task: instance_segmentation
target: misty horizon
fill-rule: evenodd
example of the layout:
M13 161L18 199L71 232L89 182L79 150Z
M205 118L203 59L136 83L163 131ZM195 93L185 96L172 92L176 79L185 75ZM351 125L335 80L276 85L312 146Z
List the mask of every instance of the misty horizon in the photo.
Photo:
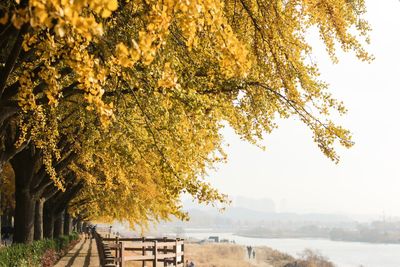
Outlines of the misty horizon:
M338 212L310 212L287 208L290 207L290 203L286 202L285 204L286 208L279 207L273 199L268 197L260 198L255 198L240 196L230 196L231 203L226 205L222 205L221 207L225 207L225 209L221 211L216 207L209 205L205 205L194 202L189 198L183 198L183 206L185 211L189 212L189 217L193 211L199 211L210 212L215 214L218 213L222 216L226 213L233 209L243 209L260 213L273 214L283 214L306 215L330 215L337 216L346 217L350 220L358 222L387 221L400 221L400 217L385 213L377 214L349 213L337 211ZM241 198L253 202L257 202L258 207L253 205L247 205L243 203L238 203L236 198ZM259 208L261 204L266 202L266 201L270 202L268 206L273 205L273 209Z
M343 101L348 110L347 115L336 119L352 132L355 146L349 149L338 148L338 154L342 157L338 165L324 157L313 140L311 132L296 119L279 120L279 128L265 136L260 144L266 147L265 151L240 139L231 128L227 127L220 132L225 138L228 162L209 172L207 180L221 192L233 196L240 195L259 198L268 197L274 200L278 208L283 204L285 211L305 213L336 213L400 217L400 198L398 197L400 185L400 172L398 151L400 151L400 127L397 122L399 113L398 102L400 92L397 88L400 69L400 51L398 47L400 35L396 33L400 27L400 6L398 1L366 1L368 13L366 17L372 26L371 43L366 49L375 55L375 60L370 64L358 61L353 54L339 52L339 64L333 64L325 51L317 44L314 49L315 61L320 65L321 79L329 83L329 89L333 96Z

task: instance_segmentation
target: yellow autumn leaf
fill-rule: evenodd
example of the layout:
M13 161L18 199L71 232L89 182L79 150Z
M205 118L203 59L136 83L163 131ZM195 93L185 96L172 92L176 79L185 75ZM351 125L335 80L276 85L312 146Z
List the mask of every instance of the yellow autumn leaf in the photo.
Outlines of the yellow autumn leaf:
M118 1L116 0L109 0L107 4L107 8L111 11L113 11L117 10L118 6Z

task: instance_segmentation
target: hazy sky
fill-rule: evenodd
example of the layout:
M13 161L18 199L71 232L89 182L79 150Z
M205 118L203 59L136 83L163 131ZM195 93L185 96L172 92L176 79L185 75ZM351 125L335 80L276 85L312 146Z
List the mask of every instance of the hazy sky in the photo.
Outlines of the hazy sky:
M375 55L376 60L370 64L359 62L353 54L340 54L340 64L332 65L323 49L315 49L316 59L320 64L323 79L330 84L330 90L336 98L344 101L349 111L345 117L339 120L352 131L356 145L350 150L339 149L341 160L340 164L336 165L324 156L313 142L311 132L298 121L291 119L281 122L279 128L265 138L264 143L267 148L265 152L256 147L242 141L230 130L225 131L226 140L230 145L226 150L229 156L229 162L219 167L218 171L210 174L210 181L223 192L233 196L240 195L251 197L268 197L274 200L280 211L367 214L394 216L400 216L400 89L400 2L396 0L367 0L368 13L367 17L373 29L371 36L372 44L367 48Z

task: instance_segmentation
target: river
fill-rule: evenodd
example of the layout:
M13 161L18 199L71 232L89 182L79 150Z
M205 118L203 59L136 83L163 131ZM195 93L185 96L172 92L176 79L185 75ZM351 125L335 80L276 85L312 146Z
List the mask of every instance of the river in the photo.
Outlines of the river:
M297 257L306 249L318 250L323 256L327 257L339 267L400 267L400 244L377 244L354 242L349 242L333 241L325 239L287 239L251 238L238 236L228 233L194 233L186 232L186 237L191 237L200 239L204 239L210 236L218 236L224 239L234 240L238 244L256 246L267 246L280 251L291 255Z

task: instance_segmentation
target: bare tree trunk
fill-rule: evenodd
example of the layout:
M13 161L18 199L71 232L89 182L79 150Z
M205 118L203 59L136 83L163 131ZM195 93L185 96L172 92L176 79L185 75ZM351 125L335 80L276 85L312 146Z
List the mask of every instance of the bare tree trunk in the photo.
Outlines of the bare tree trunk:
M30 183L32 179L34 170L34 160L32 157L31 149L27 148L17 154L11 161L15 174L15 205L14 238L14 243L31 243L34 238L34 224L35 204L36 198L30 193Z
M54 230L53 237L56 238L62 236L64 233L64 211L63 211L60 213L56 214L55 220L54 223Z
M6 209L8 210L3 211L3 213L1 217L1 225L4 227L12 227L12 214L11 210L10 210Z
M48 201L46 201L44 205L43 216L43 229L44 237L47 238L51 239L53 238L54 228L54 223L55 219L54 214L54 210L50 202Z
M39 240L43 239L43 216L44 200L45 202L44 198L40 198L40 199L36 201L35 206L35 213L34 232L34 240Z
M82 233L83 231L82 221L79 219L78 220L76 226L77 224L76 228L77 226L77 231L78 233Z
M16 204L15 213L14 234L13 243L31 243L34 238L34 221L35 201L32 197L27 190L16 190L15 196Z
M2 219L2 215L0 215L0 245L2 242L2 236L1 231L2 223L1 225ZM1 191L0 193L0 202L1 200ZM0 177L1 175L1 168L0 170ZM2 182L1 180L0 182Z
M72 218L68 212L65 212L64 221L64 235L70 235L72 231Z

